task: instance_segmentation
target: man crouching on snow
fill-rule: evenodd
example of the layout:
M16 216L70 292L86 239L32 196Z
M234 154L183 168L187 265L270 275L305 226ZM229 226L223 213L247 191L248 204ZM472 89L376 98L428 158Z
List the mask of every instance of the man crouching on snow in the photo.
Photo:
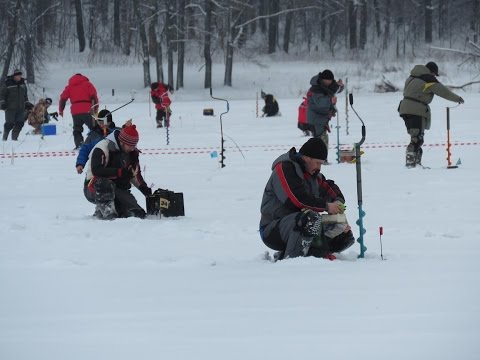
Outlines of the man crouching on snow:
M327 180L320 172L321 166L327 158L328 152L326 145L320 138L310 138L301 148L299 152L294 148L279 157L273 162L271 175L264 190L261 207L260 234L265 245L274 250L278 251L275 255L275 259L290 258L302 256L313 256L334 259L332 253L344 251L354 243L354 237L344 215L345 205L345 199L338 186L331 180ZM329 215L321 215L326 211Z
M152 191L145 182L141 174L139 160L139 151L136 147L139 137L135 124L119 130L115 130L104 139L97 143L90 155L90 159L87 165L86 178L84 186L84 194L88 201L96 204L94 216L103 219L113 219L117 217L129 217L133 216L143 218L147 215L130 191L131 183L135 186L146 196L151 195Z

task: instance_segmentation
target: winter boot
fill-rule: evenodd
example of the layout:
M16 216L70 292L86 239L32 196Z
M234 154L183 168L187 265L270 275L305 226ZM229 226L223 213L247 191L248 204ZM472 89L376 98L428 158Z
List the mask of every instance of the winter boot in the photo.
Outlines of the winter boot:
M355 242L355 239L353 235L352 231L348 231L341 234L332 239L329 243L330 252L333 253L339 253L347 249L352 246Z
M273 261L276 262L283 259L284 257L284 251L278 251L273 254Z
M422 162L421 164L423 152L422 148L419 148L416 153L416 155L415 159L416 165L422 166Z
M417 162L417 156L415 152L413 152L407 151L406 156L406 167L409 168L413 168L416 166Z
M116 218L117 217L117 213L114 202L112 199L111 201L105 202L97 202L96 205L96 209L98 208L101 214L101 219L106 220L112 220Z

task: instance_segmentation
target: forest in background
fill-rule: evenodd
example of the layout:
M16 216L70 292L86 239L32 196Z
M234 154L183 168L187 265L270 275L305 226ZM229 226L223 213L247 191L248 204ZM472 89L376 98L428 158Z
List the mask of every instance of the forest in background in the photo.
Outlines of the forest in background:
M1 84L14 68L21 68L28 82L34 85L37 72L43 68L45 62L54 59L74 59L82 52L90 65L116 63L142 63L144 85L148 86L153 81L163 81L178 90L184 86L184 64L197 64L204 73L204 88L210 88L212 83L212 62L217 61L224 63L224 85L231 86L235 60L255 62L258 55L270 55L273 59L288 56L293 58L385 60L414 58L434 50L456 53L476 59L480 54L478 43L480 27L480 0L203 0L0 0L0 30L3 35L0 39Z

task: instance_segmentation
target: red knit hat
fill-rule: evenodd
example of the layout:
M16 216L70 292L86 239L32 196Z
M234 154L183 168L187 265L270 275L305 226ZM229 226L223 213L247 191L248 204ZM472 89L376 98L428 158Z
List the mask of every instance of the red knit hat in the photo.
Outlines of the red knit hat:
M139 140L139 135L136 129L136 125L130 125L132 126L127 126L123 128L120 132L119 136L119 140L126 144L130 146L136 146Z

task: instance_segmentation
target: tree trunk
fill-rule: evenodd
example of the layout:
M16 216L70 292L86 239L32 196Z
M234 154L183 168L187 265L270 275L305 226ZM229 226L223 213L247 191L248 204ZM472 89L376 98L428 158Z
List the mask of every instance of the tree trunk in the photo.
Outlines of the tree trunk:
M432 7L432 0L424 0L425 18L424 17L425 27L425 42L429 44L432 43L432 12L433 14Z
M269 28L268 37L268 53L271 54L276 52L277 45L278 39L278 16L270 16L268 19ZM279 11L279 2L276 0L270 0L269 5L269 14L273 14Z
M177 23L178 33L178 52L177 69L177 73L176 90L184 87L184 70L185 48L185 38L186 30L185 26L186 22L186 14L185 10L186 2L185 0L178 0L178 19Z
M348 3L348 17L349 39L349 48L352 49L356 49L357 47L357 11L356 7L355 2L354 0L349 0Z
M121 46L121 42L120 21L120 0L114 0L114 9L113 30L114 36L113 41L114 39L114 44L117 48Z
M173 35L174 25L172 19L175 12L175 5L174 0L166 0L166 7L167 7L165 24L166 32L167 60L167 79L168 85L172 88L174 88L173 63L173 53L175 45L173 41Z
M438 35L440 40L443 40L447 31L447 24L448 12L446 4L446 0L439 0L438 7Z
M94 48L95 28L95 15L98 11L98 9L96 9L97 3L93 1L90 3L89 12L89 49L93 49Z
M155 30L155 41L156 45L155 47L156 51L155 55L156 77L157 81L162 82L164 82L163 66L162 43L160 34L159 36ZM156 24L154 25L158 25L159 9L159 3L160 2L156 1L154 6L154 10L155 14L154 19L150 20Z
M390 41L390 25L391 21L390 10L390 0L386 0L385 3L385 27L384 31L383 48L386 49L388 48L388 45ZM398 56L398 39L399 41L398 33L399 29L397 27L397 58Z
M79 43L79 52L83 52L85 49L86 44L84 28L83 22L83 18L81 0L74 0L75 9L76 17L76 21L77 35Z
M37 5L35 11L36 17L38 18L36 24L36 38L38 46L41 47L45 46L45 16L40 16L45 9L45 0L37 0L36 5Z
M478 42L479 28L480 5L480 0L470 0L472 1L471 10L472 8L470 27L474 34L473 35L473 42L476 43Z
M365 0L360 0L360 7L361 5L360 12L360 37L359 41L360 43L360 47L363 51L367 42L367 1Z
M204 88L212 88L212 70L211 47L211 28L213 5L212 0L205 0L205 24L204 47L205 71Z
M380 37L381 35L381 30L380 13L379 4L378 0L373 0L374 13L375 21L375 28L377 37Z
M268 10L269 6L268 5L270 0L259 0L259 16L264 16L268 14L269 13ZM263 34L265 34L267 30L267 23L265 18L261 18L259 21L259 23L260 29Z
M290 12L286 14L285 27L284 31L283 48L284 52L287 53L289 52L289 47L291 30L293 17L293 12ZM287 9L291 9L293 6L293 1L289 0L288 4Z
M35 77L34 54L34 40L32 34L30 33L31 34L26 34L25 45L25 56L26 78L28 83L30 84L34 84L35 82Z
M142 47L143 72L144 78L144 86L147 87L151 84L150 70L149 61L149 54L147 36L144 24L144 20L140 10L139 4L139 0L133 0L133 4L136 17L137 21L137 28L139 31Z
M228 34L227 37L227 41L226 58L225 67L224 86L232 86L232 82L233 60L233 52L234 30L232 24L232 8L230 7L228 8L227 23Z
M9 30L7 44L7 49L5 57L4 66L2 72L0 87L1 88L5 87L5 82L13 55L17 41L17 34L22 0L16 0L14 15L10 18L12 22L8 28Z

